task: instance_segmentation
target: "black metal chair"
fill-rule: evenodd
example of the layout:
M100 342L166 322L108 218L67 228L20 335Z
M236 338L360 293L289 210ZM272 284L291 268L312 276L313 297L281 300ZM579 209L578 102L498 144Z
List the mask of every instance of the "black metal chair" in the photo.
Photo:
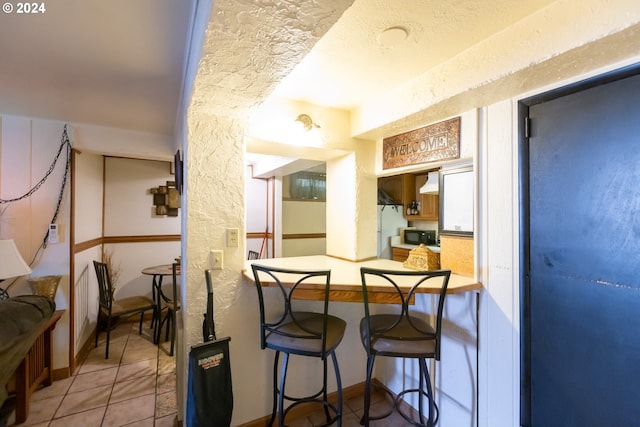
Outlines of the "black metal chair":
M364 404L364 411L361 424L368 426L370 421L385 418L395 410L408 422L414 425L432 427L437 423L438 414L426 360L431 359L440 360L442 314L451 270L415 271L396 271L361 267L361 274L365 314L360 324L360 334L367 356ZM387 413L373 417L369 414L371 399L371 382L376 356L411 358L418 360L420 376L418 388L409 388L397 394L393 405ZM389 286L396 290L400 303L394 313L386 314L373 314L369 301L367 287L377 285ZM428 315L411 308L421 287L435 285L439 295L434 325L427 320ZM400 410L399 403L407 393L418 393L418 411L420 422L416 422L411 417ZM423 397L428 399L428 418L424 416Z
M296 406L305 403L315 402L323 405L326 421L325 426L335 423L340 427L342 422L342 388L339 368L335 352L345 333L346 322L342 319L328 314L329 300L330 270L291 270L251 264L258 294L260 313L260 345L262 349L269 348L275 350L273 378L273 402L272 413L268 425L272 425L275 418L277 409L279 426L283 426L287 413ZM323 385L317 393L303 397L295 397L288 395L285 391L287 369L290 355L296 355L319 358L323 361ZM297 290L306 288L311 282L314 289L320 288L324 295L323 311L319 313L304 311L297 311L295 296ZM327 357L331 357L335 373L337 388L337 405L329 402L327 390ZM262 288L266 282L273 285L281 303L281 310L275 310L270 302L268 313L277 313L272 316L267 315ZM284 354L279 381L278 376L279 357L281 352ZM292 402L285 410L284 399Z
M166 296L161 287L158 291L159 297L160 297L158 301L164 302L167 312L165 316L162 320L158 329L157 342L159 342L159 337L160 337L163 325L166 323L167 327L165 335L165 341L169 339L169 334L171 339L169 356L173 356L174 352L175 337L176 331L176 313L180 310L179 295L177 291L177 279L179 275L180 267L180 263L172 263L172 275L171 296Z
M249 250L248 253L248 260L254 260L259 258L259 254L257 251Z
M109 348L110 334L112 327L112 320L140 313L139 333L142 334L142 326L144 314L147 310L156 310L156 305L150 298L143 296L135 296L119 299L113 299L113 288L107 264L93 260L99 287L99 309L98 322L95 339L95 347L97 347L100 328L100 315L106 318L106 329L107 333L105 359L109 358Z

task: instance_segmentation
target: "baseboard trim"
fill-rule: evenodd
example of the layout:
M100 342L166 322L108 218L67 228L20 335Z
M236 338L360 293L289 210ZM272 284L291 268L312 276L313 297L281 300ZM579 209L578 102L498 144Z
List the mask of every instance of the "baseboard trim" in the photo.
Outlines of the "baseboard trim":
M96 326L93 330L80 349L77 353L75 357L75 363L74 367L76 368L80 366L84 361L92 349L95 348L95 344Z
M69 377L70 377L70 371L69 367L65 367L63 368L55 369L52 371L53 381L57 381L65 379Z
M364 390L364 382L363 382L347 387L343 388L342 392L343 404L347 401L355 397L363 395ZM301 405L294 408L287 414L287 418L297 419L309 415L318 409L310 405ZM239 427L263 427L269 421L270 415L269 413L268 415L241 425ZM333 404L337 404L337 391L329 394L328 399Z

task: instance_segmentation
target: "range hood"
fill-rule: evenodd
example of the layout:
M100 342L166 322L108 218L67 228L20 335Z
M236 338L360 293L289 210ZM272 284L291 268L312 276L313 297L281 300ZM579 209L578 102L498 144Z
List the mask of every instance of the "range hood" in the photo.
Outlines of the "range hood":
M438 171L428 172L428 177L426 182L419 190L419 194L439 194L439 175Z

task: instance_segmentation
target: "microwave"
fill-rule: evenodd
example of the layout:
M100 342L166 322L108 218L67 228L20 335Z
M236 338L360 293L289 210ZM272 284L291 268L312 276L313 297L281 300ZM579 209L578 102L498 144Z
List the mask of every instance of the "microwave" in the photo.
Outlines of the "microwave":
M435 230L427 230L406 229L404 232L404 244L416 245L423 244L429 246L436 245L436 234Z

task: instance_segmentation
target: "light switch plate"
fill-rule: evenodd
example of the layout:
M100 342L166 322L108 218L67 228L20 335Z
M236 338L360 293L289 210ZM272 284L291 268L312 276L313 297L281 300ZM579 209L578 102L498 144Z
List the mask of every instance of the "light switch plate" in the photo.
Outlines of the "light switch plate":
M210 268L214 270L222 270L224 267L224 252L221 250L211 250L210 253Z

